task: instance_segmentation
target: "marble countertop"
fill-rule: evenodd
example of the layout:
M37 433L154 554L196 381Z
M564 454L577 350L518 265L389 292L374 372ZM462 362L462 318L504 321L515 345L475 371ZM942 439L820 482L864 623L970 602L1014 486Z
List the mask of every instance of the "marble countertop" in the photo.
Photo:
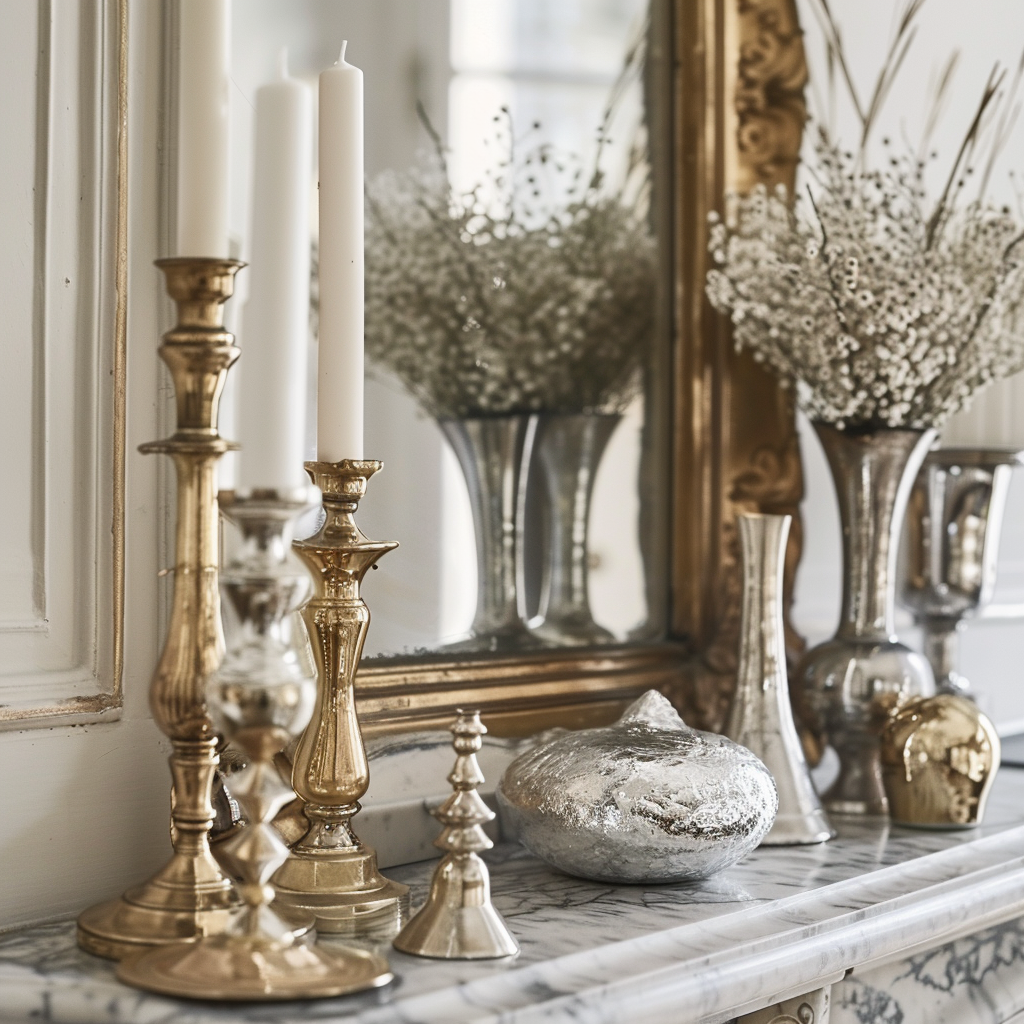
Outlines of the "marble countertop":
M741 863L702 884L616 887L579 881L555 872L514 846L501 845L490 856L494 901L522 945L522 954L512 962L453 963L423 960L389 951L397 982L375 995L304 1003L223 1005L176 1001L142 994L115 981L112 964L77 950L72 922L53 923L0 936L0 1021L39 1020L80 1024L212 1024L229 1021L287 1024L303 1021L350 1021L362 1024L423 1024L642 1021L646 1024L719 1021L841 979L849 968L870 969L1024 915L1024 770L1002 769L982 828L957 832L917 831L876 820L837 819L838 838L815 848L761 848ZM388 874L412 885L414 904L423 898L433 864L425 863L389 869Z

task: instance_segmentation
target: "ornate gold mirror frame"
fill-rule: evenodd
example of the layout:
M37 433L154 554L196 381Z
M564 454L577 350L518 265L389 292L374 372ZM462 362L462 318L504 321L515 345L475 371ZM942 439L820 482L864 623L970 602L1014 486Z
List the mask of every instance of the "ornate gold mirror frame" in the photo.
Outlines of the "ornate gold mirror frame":
M650 119L655 189L663 193L658 203L662 251L673 285L661 310L672 342L662 370L673 386L661 409L655 400L651 418L671 439L664 467L649 467L649 477L668 475L666 508L648 509L649 521L667 515L668 555L664 583L651 587L667 609L667 640L577 651L567 650L509 657L402 659L364 663L356 680L360 715L368 734L434 727L448 723L460 706L481 709L492 732L522 735L554 724L577 727L611 720L634 695L654 686L670 694L692 725L718 726L732 687L738 647L740 597L739 552L733 519L739 509L794 513L786 580L790 596L800 549L798 509L804 483L791 398L747 356L733 352L727 324L712 311L704 295L708 212L720 208L725 191L781 182L792 187L804 122L805 60L794 0L654 0L650 44L657 97Z

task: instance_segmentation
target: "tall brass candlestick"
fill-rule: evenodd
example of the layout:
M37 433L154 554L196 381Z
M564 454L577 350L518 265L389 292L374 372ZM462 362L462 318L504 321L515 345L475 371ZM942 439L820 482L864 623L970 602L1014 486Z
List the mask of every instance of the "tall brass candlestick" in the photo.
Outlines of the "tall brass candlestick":
M152 878L118 899L86 909L78 919L78 942L86 951L116 959L142 948L223 932L240 902L210 852L208 837L213 818L211 786L218 761L216 732L206 709L206 682L219 665L224 651L218 582L218 510L215 479L216 461L235 445L220 438L217 428L218 406L228 369L240 354L232 335L223 328L223 303L232 295L234 275L244 264L233 260L185 257L156 261L166 276L167 289L178 308L178 324L164 336L159 352L174 377L178 425L170 439L141 446L140 451L166 453L173 459L177 475L177 522L173 605L167 640L151 684L150 701L155 721L172 742L171 767L175 797L172 809L173 858Z
M354 681L369 623L369 611L359 592L364 573L397 543L369 541L353 520L369 477L381 469L381 462L346 460L337 463L307 462L306 469L322 493L325 519L317 534L292 545L313 576L314 594L301 612L312 644L318 679L317 706L296 750L291 784L303 802L310 826L274 879L279 903L313 913L318 932L351 934L397 924L408 899L408 888L379 874L375 851L358 840L350 824L369 785L368 763L355 708Z

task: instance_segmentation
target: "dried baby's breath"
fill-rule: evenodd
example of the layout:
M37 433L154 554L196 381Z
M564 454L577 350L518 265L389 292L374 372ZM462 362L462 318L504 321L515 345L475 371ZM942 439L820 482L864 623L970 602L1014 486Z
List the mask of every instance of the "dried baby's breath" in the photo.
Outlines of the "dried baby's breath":
M833 53L848 82L863 128L857 153L843 151L820 128L807 192L791 203L785 189L757 188L747 197L729 197L725 219L712 215L709 248L714 265L707 275L707 294L715 308L730 315L737 348L746 348L796 390L801 405L811 417L843 427L933 427L963 407L977 389L1024 368L1024 235L1019 221L1007 207L995 207L983 198L997 148L1006 140L1006 118L994 120L1002 77L994 71L938 201L929 205L924 184L926 162L918 157L894 155L886 139L884 169L865 169L867 136L909 43L910 25L922 0L910 0L870 104L858 103L826 0L820 0ZM996 128L975 201L962 202L986 120ZM1020 80L1019 68L1009 98Z
M599 171L587 178L575 161L538 144L516 158L507 116L498 122L506 124L508 153L486 179L465 193L452 189L441 147L406 173L386 172L369 188L366 255L366 345L369 359L394 374L432 416L455 417L535 411L564 412L620 410L633 396L653 325L654 245L646 226L620 195L603 195Z

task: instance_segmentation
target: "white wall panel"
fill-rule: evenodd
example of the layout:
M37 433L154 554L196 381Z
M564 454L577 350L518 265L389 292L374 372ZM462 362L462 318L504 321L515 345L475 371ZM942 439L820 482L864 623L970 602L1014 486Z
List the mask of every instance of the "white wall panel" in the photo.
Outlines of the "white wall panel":
M113 553L121 531L113 529L112 427L115 396L112 371L115 341L116 173L118 55L115 1L39 0L4 5L4 30L0 35L0 135L5 141L0 176L0 300L5 320L0 382L0 468L4 477L0 508L0 719L13 724L55 713L115 712L120 698L114 654Z

